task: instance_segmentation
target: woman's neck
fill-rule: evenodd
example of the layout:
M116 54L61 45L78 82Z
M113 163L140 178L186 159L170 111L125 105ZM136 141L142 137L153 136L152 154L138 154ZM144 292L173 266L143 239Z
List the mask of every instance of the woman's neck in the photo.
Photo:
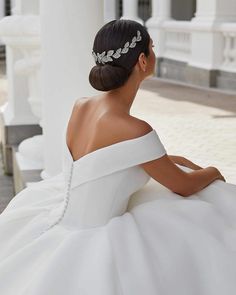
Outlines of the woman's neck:
M107 92L106 97L109 99L111 99L120 106L122 110L129 114L130 112L131 107L136 95L140 85L140 81L141 82L137 77L131 76L129 80L122 86L118 88Z

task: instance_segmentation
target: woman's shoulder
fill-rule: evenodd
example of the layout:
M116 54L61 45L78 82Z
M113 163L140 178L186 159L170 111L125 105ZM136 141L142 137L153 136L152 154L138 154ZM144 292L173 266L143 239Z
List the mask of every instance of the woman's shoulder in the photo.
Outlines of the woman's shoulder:
M129 117L125 123L126 124L127 136L136 137L142 136L148 133L153 130L152 126L147 122L146 121L133 116L129 116Z
M106 145L143 136L153 130L152 126L146 121L136 117L129 114L122 113L116 110L114 111L108 110L110 111L105 111L100 115L98 120L96 120L96 124L94 124L96 130L95 134L97 134L97 138L96 140L102 144ZM78 117L77 115L79 111L85 114L86 112L86 108L90 109L90 107L94 102L94 97L86 97L82 98L78 98L75 103L75 110L79 110L74 117Z
M148 133L153 130L152 126L147 122L146 121L133 116L128 115L122 116L111 114L113 115L108 115L103 117L100 121L98 127L99 129L106 130L106 134L111 138L112 136L115 141L121 141L135 138L140 137Z
M81 98L77 98L74 103L74 106L72 107L77 108L84 104L86 104L92 99L89 97L79 97Z

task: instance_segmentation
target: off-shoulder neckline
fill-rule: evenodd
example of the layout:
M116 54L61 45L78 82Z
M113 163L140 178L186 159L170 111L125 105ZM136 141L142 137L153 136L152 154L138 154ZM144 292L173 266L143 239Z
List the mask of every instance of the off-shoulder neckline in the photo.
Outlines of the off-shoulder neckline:
M116 146L120 146L131 142L132 141L138 141L148 136L153 133L156 133L156 131L157 130L153 129L152 130L145 134L141 136L125 140L114 143L110 145L105 146L97 149L86 154L76 160L74 160L71 152L67 144L66 137L66 132L65 135L65 139L64 137L65 145L71 160L74 165L95 154L103 151L106 149L110 149Z

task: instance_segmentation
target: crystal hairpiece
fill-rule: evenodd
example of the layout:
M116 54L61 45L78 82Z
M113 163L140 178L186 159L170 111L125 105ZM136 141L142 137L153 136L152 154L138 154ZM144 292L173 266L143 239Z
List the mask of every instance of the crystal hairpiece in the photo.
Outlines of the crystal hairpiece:
M94 55L95 62L101 63L104 64L107 62L113 61L112 57L113 58L117 59L122 55L120 54L124 54L128 52L130 48L134 48L136 46L136 42L138 42L142 39L140 31L138 29L137 34L137 36L134 36L131 43L127 42L125 43L124 48L119 48L115 51L116 50L109 50L106 55L106 51L102 52L101 54L99 53L96 54L93 50L92 53L93 57Z

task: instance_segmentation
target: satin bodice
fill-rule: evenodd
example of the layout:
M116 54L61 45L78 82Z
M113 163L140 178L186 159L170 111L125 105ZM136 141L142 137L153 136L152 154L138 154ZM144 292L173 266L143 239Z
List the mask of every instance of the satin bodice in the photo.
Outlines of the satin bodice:
M83 156L79 160L74 161L66 142L66 133L64 130L63 143L63 173L65 181L65 193L63 201L58 207L53 209L50 213L50 227L56 224L60 223L64 226L78 228L87 228L105 225L111 218L124 214L127 208L130 196L146 184L150 177L139 164L153 160L163 156L167 152L154 129L143 136L123 141L98 149Z

